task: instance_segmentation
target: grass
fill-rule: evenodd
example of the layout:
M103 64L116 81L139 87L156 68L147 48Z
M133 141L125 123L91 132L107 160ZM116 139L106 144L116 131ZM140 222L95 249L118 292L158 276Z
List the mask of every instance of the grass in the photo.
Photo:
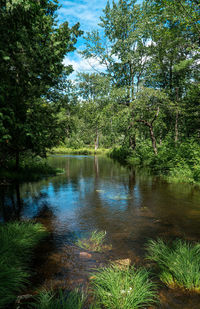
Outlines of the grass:
M91 281L92 289L94 295L97 303L97 305L103 306L103 308L113 309L117 309L121 308L126 309L131 309L144 308L151 305L157 301L156 288L155 284L149 280L149 275L148 271L142 268L137 270L133 267L121 268L115 265L111 265L110 267L104 268L99 269L93 276L94 279Z
M84 249L92 251L99 252L104 251L102 250L107 249L111 247L106 245L105 244L106 231L98 231L94 230L88 238L79 239L76 243L77 246Z
M65 293L61 290L58 291L57 296L53 291L49 291L46 290L42 291L35 297L35 301L28 306L28 308L43 309L82 309L84 305L85 301L85 295L77 290L72 291L69 293Z
M33 249L37 245L39 241L47 235L47 233L41 224L35 224L28 222L24 222L18 223L9 223L0 225L0 290L0 308L5 308L5 306L15 300L18 293L20 293L28 282L29 272L28 266Z
M173 241L170 245L166 243L163 240L159 239L156 241L150 240L147 246L148 255L148 259L149 259L157 263L160 271L160 279L166 284L171 287L180 287L192 291L200 292L200 244L189 244L188 242L180 240Z
M101 154L105 154L109 152L110 151L109 149L101 148L100 148L96 150L93 148L85 148L87 147L77 149L69 148L68 148L64 146L61 146L51 149L50 153L61 154L71 154L88 155Z

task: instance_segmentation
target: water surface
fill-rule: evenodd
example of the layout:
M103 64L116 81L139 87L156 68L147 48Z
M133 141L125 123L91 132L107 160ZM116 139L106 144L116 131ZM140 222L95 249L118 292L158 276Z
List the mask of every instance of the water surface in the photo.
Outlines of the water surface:
M35 276L33 276L33 284L39 286L70 288L78 286L86 286L89 281L89 272L94 268L104 265L111 260L129 258L135 265L146 265L145 254L145 245L148 239L160 237L167 239L181 238L191 240L200 240L200 193L199 188L191 185L175 184L168 184L160 179L143 174L123 166L106 157L61 155L48 158L50 164L57 167L64 168L65 172L61 175L47 178L37 182L31 182L0 188L1 210L1 220L5 221L13 219L33 219L42 222L50 232L50 237L38 249L35 262ZM97 253L87 260L80 257L80 249L73 245L78 238L84 236L94 230L107 230L107 241L112 244L112 250L102 254ZM161 304L156 308L179 308L196 309L200 308L200 299L198 295L186 295L180 291L171 291L161 285L160 290Z

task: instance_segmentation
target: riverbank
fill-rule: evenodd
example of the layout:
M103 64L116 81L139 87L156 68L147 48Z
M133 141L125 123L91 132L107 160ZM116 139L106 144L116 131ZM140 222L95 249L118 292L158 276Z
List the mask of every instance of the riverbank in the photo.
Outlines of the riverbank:
M154 175L160 176L168 182L171 183L181 183L200 184L200 146L194 142L189 142L188 141L179 144L175 147L174 145L170 145L170 143L164 143L158 147L158 153L156 156L153 151L150 143L140 143L136 146L135 150L126 149L122 147L118 147L111 150L109 154L110 157L124 164L137 167L141 169L143 168L148 169L149 172Z
M52 148L49 153L52 154L69 154L86 155L104 154L108 154L111 150L112 149L100 148L96 150L93 148L87 148L87 147L75 149L71 148L68 148L64 146L58 146L60 147Z
M23 159L20 163L19 168L16 170L14 161L11 161L7 162L6 166L0 168L0 184L6 184L17 181L19 182L30 181L34 181L42 179L44 177L50 176L54 176L63 172L63 170L58 168L55 168L49 165L46 159L38 157L34 158L33 158L28 157Z

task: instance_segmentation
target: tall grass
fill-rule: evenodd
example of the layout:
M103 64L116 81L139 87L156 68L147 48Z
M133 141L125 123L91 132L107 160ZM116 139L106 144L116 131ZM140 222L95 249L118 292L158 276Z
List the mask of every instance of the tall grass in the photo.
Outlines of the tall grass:
M131 309L144 308L145 306L149 306L157 301L155 289L156 289L155 284L149 280L149 274L146 270L142 268L137 270L133 267L127 268L120 268L115 265L109 266L111 267L99 269L93 276L94 278L91 283L92 285L92 290L95 297L98 305L103 306L103 308L114 309Z
M17 293L21 292L27 283L29 275L28 265L31 258L32 250L41 239L47 234L44 228L39 224L35 224L28 222L22 222L20 223L15 223L1 224L0 227L0 308L5 308L5 304L6 305L15 300Z
M58 146L60 147L52 148L50 151L50 153L65 154L71 154L88 155L101 154L105 154L109 152L110 151L109 149L101 148L100 148L96 150L93 148L85 148L87 147L82 148L78 148L76 149L72 148L68 148L64 146Z
M85 299L85 295L79 291L75 290L67 294L65 293L61 290L58 291L58 295L57 295L52 291L43 290L35 298L35 302L34 302L28 306L29 308L42 309L82 309L84 305Z
M188 290L200 292L200 244L191 244L185 241L179 240L173 241L170 245L166 243L163 240L159 239L156 241L150 240L147 246L148 255L148 259L156 262L159 267L160 271L160 279L169 286L174 287L178 286L184 288Z
M88 238L79 239L75 244L81 248L92 251L98 252L103 251L104 248L107 248L104 243L105 242L106 232L107 231L98 231L94 230Z

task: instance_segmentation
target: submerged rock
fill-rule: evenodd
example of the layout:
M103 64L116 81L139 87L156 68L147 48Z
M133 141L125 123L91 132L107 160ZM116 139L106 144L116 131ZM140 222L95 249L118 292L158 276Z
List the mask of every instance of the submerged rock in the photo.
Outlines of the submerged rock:
M85 252L81 252L79 253L80 257L84 258L88 258L88 259L92 257L93 256L89 253Z
M119 259L114 261L114 264L118 265L120 267L127 267L131 265L131 259L127 258L128 259Z

